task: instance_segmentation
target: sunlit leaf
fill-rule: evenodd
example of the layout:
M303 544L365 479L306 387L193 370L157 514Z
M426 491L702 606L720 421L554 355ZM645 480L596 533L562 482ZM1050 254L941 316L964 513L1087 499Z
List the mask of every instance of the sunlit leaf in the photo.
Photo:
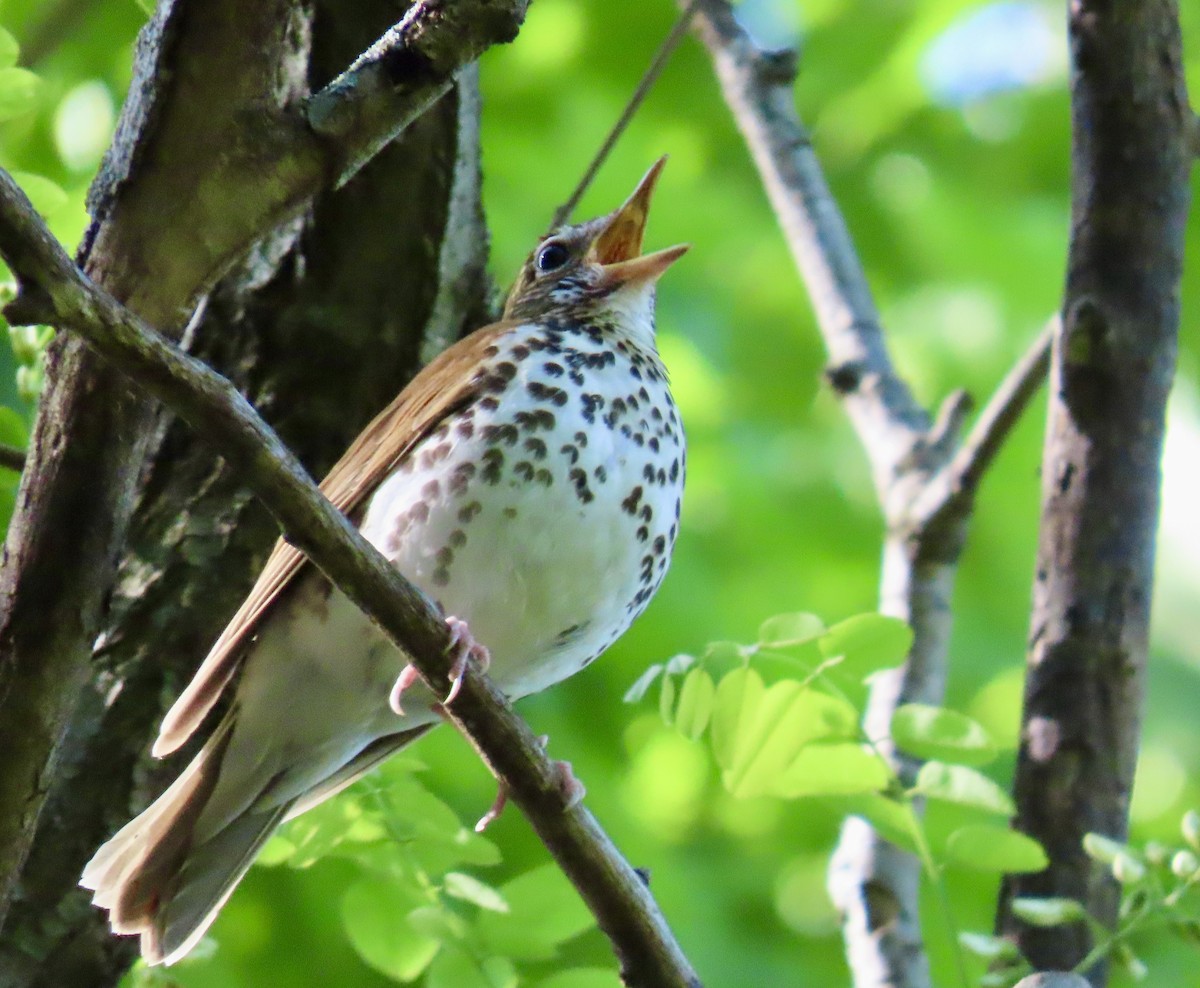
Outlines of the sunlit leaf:
M674 717L676 730L694 741L702 734L709 721L715 696L715 686L711 676L705 669L695 668L686 674L680 689Z
M469 875L458 872L448 872L443 879L443 888L447 895L473 904L487 910L504 913L508 912L509 908L502 895L494 888Z
M19 46L15 36L0 26L0 69L8 68L16 64L19 53Z
M905 660L912 643L912 630L903 620L879 614L869 613L854 616L830 627L819 639L820 652L827 658L842 657L840 669L852 675L865 676L880 669L899 665Z
M825 630L824 622L817 616L809 613L797 612L778 615L766 619L760 626L758 633L758 645L778 648L806 642L819 637Z
M908 802L872 792L825 798L824 802L832 808L839 809L844 816L859 816L871 824L887 841L913 853L918 851L913 835L915 822L912 808Z
M466 922L456 913L442 905L423 904L410 911L407 917L409 925L418 933L445 943L462 942L467 937L468 929Z
M367 877L357 882L347 890L342 899L342 920L350 943L367 964L386 975L401 981L411 981L423 972L439 950L439 940L419 932L409 923L408 916L416 905L422 901L418 893L401 884Z
M995 748L982 725L963 714L943 708L924 704L907 704L898 708L892 718L891 733L893 741L903 750L920 758L974 765L986 764L995 757Z
M547 978L537 981L533 988L622 988L622 981L616 971L602 968L576 968L559 972Z
M887 788L891 780L889 769L877 755L856 743L819 743L806 746L779 777L772 790L778 794L788 797L816 796L879 792Z
M1112 865L1121 855L1131 853L1128 845L1116 840L1094 832L1089 832L1082 838L1082 848L1089 857L1098 862L1107 865Z
M430 966L425 984L427 988L497 988L482 968L480 964L465 951L457 948L447 948L439 952Z
M673 722L675 701L678 690L675 678L669 675L664 675L661 684L659 698L659 714L664 723L669 725Z
M507 913L485 912L478 917L477 927L484 942L496 953L515 959L547 959L553 957L557 946L592 927L594 919L575 890L555 864L547 864L524 874L503 885L499 891L511 910Z
M1009 906L1016 917L1031 925L1041 927L1051 927L1084 920L1087 915L1082 905L1074 899L1053 897L1038 898L1034 897L1015 897Z
M765 688L760 675L748 667L739 667L723 677L717 685L712 716L711 733L714 755L719 766L727 769L732 767L742 725L750 722L754 716Z
M1048 866L1049 860L1042 846L1033 838L1003 826L986 824L971 824L962 827L950 834L946 842L946 855L952 861L977 870L1005 873L1028 873L1041 871Z
M989 961L1004 960L1015 960L1020 956L1019 950L1014 942L1010 939L1003 937L969 931L963 931L958 934L959 943L967 950L979 957Z
M1008 817L1015 813L1015 807L1008 793L990 779L973 769L962 765L949 765L943 762L931 761L924 764L918 774L915 790L929 798L973 807Z
M0 121L7 120L28 112L34 107L40 82L36 75L25 69L17 67L0 68Z

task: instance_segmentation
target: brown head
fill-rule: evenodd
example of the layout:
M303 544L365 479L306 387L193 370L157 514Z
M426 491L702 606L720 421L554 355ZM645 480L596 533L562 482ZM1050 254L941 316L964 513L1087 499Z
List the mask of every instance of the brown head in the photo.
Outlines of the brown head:
M544 237L525 262L504 306L505 320L533 320L561 314L577 316L623 308L621 296L653 286L662 273L690 247L681 244L646 255L640 254L651 196L666 159L664 155L650 169L625 203L611 214L581 224L562 227Z

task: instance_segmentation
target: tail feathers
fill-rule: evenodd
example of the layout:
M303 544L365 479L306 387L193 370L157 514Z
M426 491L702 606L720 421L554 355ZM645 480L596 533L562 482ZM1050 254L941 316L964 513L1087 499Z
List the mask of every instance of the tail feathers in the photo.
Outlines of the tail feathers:
M160 798L101 847L85 868L80 884L94 891L94 904L109 910L109 923L116 934L141 934L141 952L149 964L170 963L186 954L204 933L288 808L286 804L260 813L247 812L201 844L192 846L193 828L216 787L233 720L227 717L191 764Z
M182 867L171 883L166 897L159 904L151 923L141 930L141 953L149 964L173 963L187 954L204 934L249 868L258 852L283 819L287 804L263 813L246 813L203 844L191 849Z

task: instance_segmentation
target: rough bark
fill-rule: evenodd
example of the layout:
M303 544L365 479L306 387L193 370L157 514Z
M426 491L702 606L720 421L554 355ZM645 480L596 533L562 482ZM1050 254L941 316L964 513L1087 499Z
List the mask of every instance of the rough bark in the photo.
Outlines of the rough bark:
M1045 872L1007 879L998 926L1014 936L1036 969L1069 970L1087 954L1090 939L1086 927L1039 929L1021 923L1007 910L1013 896L1073 896L1106 926L1115 920L1120 890L1107 870L1084 855L1080 839L1091 830L1121 840L1125 835L1142 712L1165 409L1175 365L1192 131L1182 69L1178 11L1172 0L1150 0L1132 5L1083 0L1070 5L1072 120L1072 228L1062 325L1054 344L1051 397L1042 471L1043 499L1020 748L1015 785L1019 827L1045 844L1052 863ZM1089 973L1093 984L1103 984L1107 975L1102 964Z
M20 880L20 895L0 943L0 984L108 984L128 964L128 951L102 933L100 918L73 889L79 869L97 842L146 801L162 780L139 759L164 705L232 612L276 530L201 441L144 399L78 341L59 340L51 356L48 386L5 562L6 617L0 699L41 696L34 718L4 721L4 793L29 792L19 832L0 842L0 874ZM187 336L194 349L228 372L265 407L314 471L326 468L363 423L403 385L427 339L443 344L482 316L486 235L479 212L473 81L449 98L340 192L321 197L310 215L273 235L217 290ZM239 113L211 114L211 107L289 107L312 86L323 85L395 19L395 5L379 2L347 12L327 3L313 13L289 3L230 6L218 16L188 18L182 4L164 5L141 41L134 87L94 203L96 221L82 254L93 278L169 328L189 295L175 265L192 256L187 245L171 243L172 201L212 178L221 149L246 136ZM103 627L87 688L52 767L44 764L89 673L86 658L98 627ZM27 868L17 873L18 856L45 792L51 794ZM114 559L127 544L111 609L100 625ZM137 512L126 542L124 520L135 503Z

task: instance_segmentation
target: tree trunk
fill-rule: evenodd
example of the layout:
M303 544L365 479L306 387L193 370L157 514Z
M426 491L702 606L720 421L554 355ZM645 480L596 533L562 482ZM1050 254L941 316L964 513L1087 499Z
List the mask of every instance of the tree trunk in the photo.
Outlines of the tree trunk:
M164 769L145 756L158 721L244 595L277 532L268 516L236 483L200 436L144 401L78 343L56 352L6 562L5 666L0 669L0 713L15 690L37 690L40 731L27 746L23 796L37 814L31 786L48 794L0 943L0 983L13 986L114 985L133 958L135 943L110 937L101 914L75 886L84 863L100 842L156 795L181 762ZM486 232L480 211L476 89L473 72L465 72L456 88L340 191L319 197L308 215L273 233L215 288L185 335L191 350L235 380L316 475L327 469L366 421L394 395L426 356L484 320ZM142 41L137 74L117 140L121 184L133 191L195 140L215 155L223 138L164 124L247 102L248 93L222 100L219 87L259 85L255 99L292 100L345 66L395 20L396 5L378 0L351 8L325 0L310 10L279 2L189 18L186 3L164 4ZM98 279L165 330L188 303L185 278L172 274L157 281L145 264L171 266L180 231L165 232L145 209L144 246L123 254L134 236L107 237L105 225L117 222L101 201L85 252L90 259L106 244L101 270L128 271L127 281ZM49 775L41 761L70 717ZM112 563L124 548L110 600ZM249 28L275 18L269 36ZM26 668L39 674L34 684L20 678ZM54 447L78 452L69 463Z
M1083 0L1070 7L1072 62L1072 232L1062 326L1053 351L1049 417L1043 463L1043 502L1020 751L1015 784L1019 827L1045 844L1052 863L1043 873L1008 877L998 926L1015 937L1036 969L1069 970L1086 955L1090 939L1085 926L1045 929L1023 925L1007 910L1013 896L1067 896L1078 899L1102 924L1114 924L1120 892L1110 873L1084 855L1080 839L1089 831L1124 839L1142 712L1165 409L1175 365L1192 130L1182 71L1178 12L1172 0L1122 4ZM1090 974L1097 986L1106 979L1102 964Z

